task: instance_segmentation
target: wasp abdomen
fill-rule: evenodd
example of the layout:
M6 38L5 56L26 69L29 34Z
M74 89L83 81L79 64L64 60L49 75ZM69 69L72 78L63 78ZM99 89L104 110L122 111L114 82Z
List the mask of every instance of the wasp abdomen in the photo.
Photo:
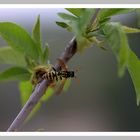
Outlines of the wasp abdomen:
M75 71L58 71L60 72L54 71L49 72L45 73L42 77L43 79L52 80L57 80L55 81L62 80L64 77L65 79L70 78L74 78L75 77L74 72Z

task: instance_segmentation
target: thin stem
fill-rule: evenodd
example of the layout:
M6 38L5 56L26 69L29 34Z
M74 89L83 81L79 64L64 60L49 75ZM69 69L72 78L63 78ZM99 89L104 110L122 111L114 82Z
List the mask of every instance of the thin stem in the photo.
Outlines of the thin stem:
M94 15L93 15L91 19L90 24L91 26L94 22L95 21L96 21L97 16L100 10L100 8L97 8Z

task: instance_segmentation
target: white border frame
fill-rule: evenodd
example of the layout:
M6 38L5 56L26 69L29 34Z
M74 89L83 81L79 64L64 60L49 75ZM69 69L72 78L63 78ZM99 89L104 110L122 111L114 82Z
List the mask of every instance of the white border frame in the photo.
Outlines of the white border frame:
M0 4L0 7L1 9L6 8L24 8L42 8L140 8L140 4ZM0 136L140 136L140 132L0 132Z
M140 4L0 4L0 8L140 8Z
M116 137L123 136L129 136L131 137L136 136L140 136L140 132L0 132L0 136L118 136Z

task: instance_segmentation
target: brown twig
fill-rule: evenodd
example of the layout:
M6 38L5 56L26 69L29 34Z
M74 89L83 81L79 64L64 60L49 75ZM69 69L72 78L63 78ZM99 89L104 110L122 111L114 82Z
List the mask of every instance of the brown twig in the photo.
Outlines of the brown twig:
M39 101L41 97L45 94L45 92L50 84L51 82L52 81L44 80L38 85L37 85L35 89L30 97L27 102L17 116L10 126L7 131L9 132L12 131L19 131L19 130L21 127L23 123L28 116L31 112L35 106ZM68 46L61 55L60 58L65 63L67 63L73 56L76 53L77 49L77 45L76 40L74 37L70 42ZM96 11L94 15L93 16L92 20L93 22L96 18L97 14L99 11L99 9L96 9ZM55 67L56 70L60 70L60 64L58 63L56 63L54 67Z

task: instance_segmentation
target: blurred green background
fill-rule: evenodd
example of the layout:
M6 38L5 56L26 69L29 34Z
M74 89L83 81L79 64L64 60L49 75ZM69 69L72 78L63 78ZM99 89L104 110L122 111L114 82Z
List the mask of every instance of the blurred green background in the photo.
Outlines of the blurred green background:
M86 49L84 53L80 54L76 54L68 64L69 69L75 69L79 68L79 71L77 72L77 76L80 81L79 85L74 79L70 88L67 93L64 93L59 96L54 96L46 103L44 103L39 111L34 117L34 118L24 125L22 131L38 131L40 128L44 131L140 131L140 108L136 104L136 96L132 82L127 71L123 78L118 78L117 73L117 65L115 57L110 50L104 51L94 46L92 48ZM50 58L51 63L54 64L56 60L67 45L71 39L73 35L62 29L55 24L55 20L60 20L58 16L57 17L57 12L61 12L65 9L46 9L41 8L35 9L36 8L25 9L27 8L20 9L16 8L10 9L2 8L0 11L0 21L6 21L15 22L20 25L26 29L31 33L34 24L39 13L41 17L41 28L43 43L44 45L46 40L49 44L51 53ZM6 130L21 109L20 102L20 93L18 87L18 82L10 82L6 83L0 83L0 131L6 131ZM125 15L115 16L111 19L114 21L118 21L126 25L133 27L138 27L138 18L136 13L132 13ZM140 56L140 39L140 34L128 35L130 46L136 53L136 54ZM5 41L0 38L0 46L4 46L6 45ZM2 70L8 66L5 65L0 65L0 70Z

